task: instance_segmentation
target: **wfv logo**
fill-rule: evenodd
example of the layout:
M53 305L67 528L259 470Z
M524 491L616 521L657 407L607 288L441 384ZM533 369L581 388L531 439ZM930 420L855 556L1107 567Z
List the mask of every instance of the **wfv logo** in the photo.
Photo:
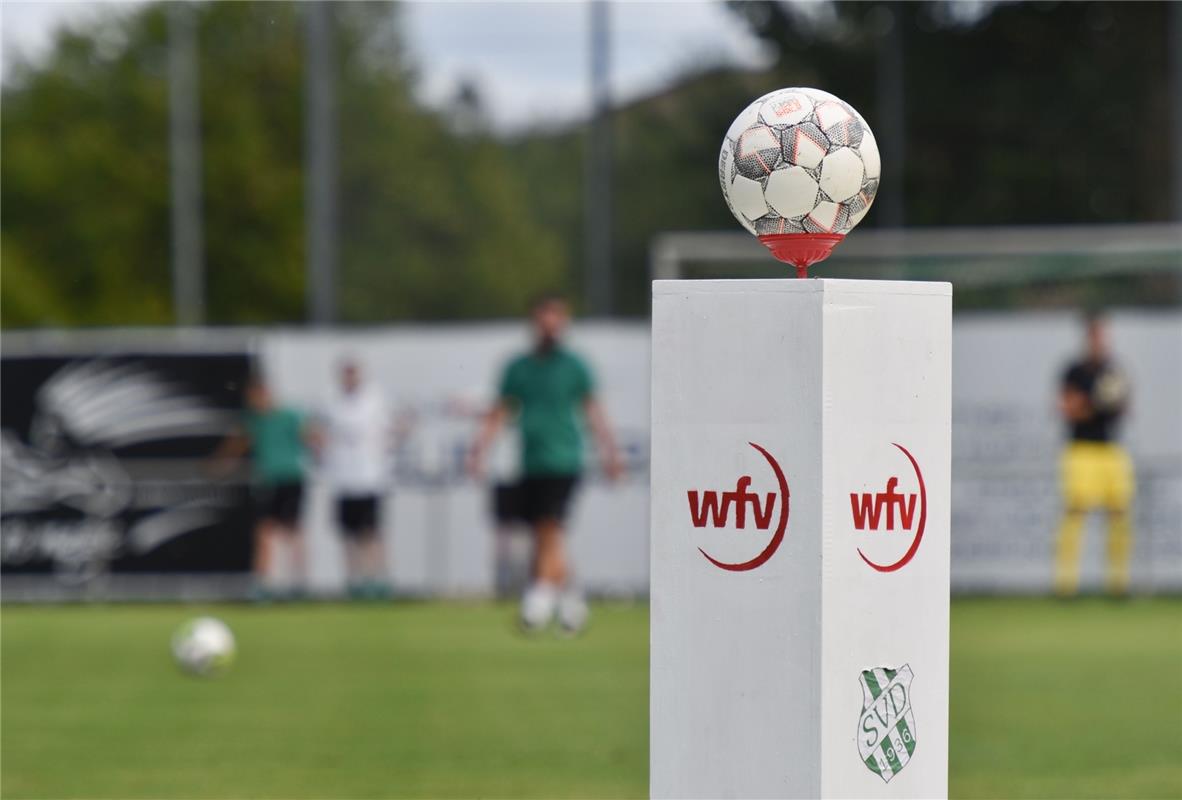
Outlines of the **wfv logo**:
M766 500L761 508L759 495L748 490L752 480L751 476L742 476L737 480L735 492L702 491L692 490L688 492L691 520L696 528L705 528L709 517L714 527L726 527L729 523L729 514L732 504L736 510L736 528L746 529L746 514L748 503L752 508L755 527L760 530L765 530L769 527L776 497L776 492L766 492Z
M772 536L760 553L750 560L738 563L726 562L715 558L699 546L699 551L711 564L728 571L747 571L757 568L769 560L783 541L789 516L789 491L787 481L777 460L762 446L749 441L749 446L759 452L767 462L777 482L778 492L768 492L762 496L751 490L752 477L746 474L737 478L734 491L701 490L689 489L687 495L691 524L698 529L711 528L718 529L728 527L733 509L736 528L746 530L749 507L754 528L763 532L771 528L777 505L780 509Z
M914 471L919 493L902 493L898 490L900 477L889 475L883 492L853 492L849 494L852 521L854 530L873 533L883 531L894 532L898 521L900 530L912 532L912 542L900 558L890 563L879 563L871 560L859 546L858 552L863 561L874 569L881 572L892 572L902 568L914 557L920 545L926 525L927 513L927 502L925 482L918 462L906 448L897 443L892 443L906 458Z
M898 477L893 476L888 479L885 491L876 493L849 493L854 525L857 530L865 530L868 526L871 531L879 531L884 509L885 509L885 530L895 531L895 509L898 508L901 527L906 530L911 530L916 506L917 494L913 493L904 495L896 491L899 481Z

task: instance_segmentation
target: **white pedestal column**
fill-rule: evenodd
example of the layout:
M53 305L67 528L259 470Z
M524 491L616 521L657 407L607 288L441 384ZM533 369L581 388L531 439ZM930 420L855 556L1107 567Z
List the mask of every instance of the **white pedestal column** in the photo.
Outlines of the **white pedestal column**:
M811 797L922 798L946 796L948 715L951 287L945 283L814 280L655 281L653 285L651 552L651 796L703 798Z

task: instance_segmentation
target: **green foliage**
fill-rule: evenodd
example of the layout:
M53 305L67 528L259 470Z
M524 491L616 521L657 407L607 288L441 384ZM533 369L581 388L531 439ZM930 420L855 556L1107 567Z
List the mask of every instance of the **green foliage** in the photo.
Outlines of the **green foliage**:
M974 10L953 2L915 3L838 3L831 4L832 18L819 26L792 3L735 3L731 5L780 56L773 72L783 86L822 81L825 88L853 103L873 123L887 116L876 91L879 51L891 26L899 26L904 49L905 166L883 162L883 182L902 180L906 191L905 221L909 225L1071 224L1164 221L1169 219L1169 164L1179 132L1171 128L1168 91L1169 3L1002 3Z
M716 168L719 145L735 114L755 97L776 87L771 76L720 69L704 69L685 77L669 91L617 108L612 115L614 161L613 258L617 313L636 316L647 313L649 298L649 246L654 234L669 230L732 229L737 225L722 199ZM582 181L584 133L581 129L538 132L513 144L516 166L526 178L531 204L538 209L546 225L562 233L569 263L582 266L584 250Z
M885 30L896 24L904 40L906 158L883 161L883 185L903 187L908 226L1159 221L1169 214L1170 129L1167 70L1167 3L998 3L969 19L952 3L731 4L733 8L779 56L765 72L747 73L699 65L664 92L614 109L613 246L617 313L640 315L648 308L648 249L653 236L665 230L737 229L721 198L714 169L719 143L734 114L762 92L786 85L820 85L851 101L873 123L886 117L876 84ZM415 72L401 40L397 5L334 2L339 123L340 315L344 321L420 320L500 316L519 312L537 290L558 287L578 297L585 260L583 126L540 129L505 140L482 131L477 96L444 115L415 103ZM46 62L19 67L4 89L0 136L0 255L4 258L0 305L4 326L170 323L167 32L164 7L153 4L108 17L77 33L62 33ZM305 315L303 11L295 3L225 2L198 5L208 316L215 323L298 321ZM863 225L880 224L873 210Z
M4 326L126 324L158 324L171 322L167 46L166 8L158 4L106 19L79 33L62 33L44 64L24 65L4 88L0 177L3 205L4 279L1 296ZM348 321L496 316L523 310L531 294L561 281L563 266L559 243L531 215L521 182L496 144L475 134L461 135L447 118L419 107L412 98L414 76L400 42L396 6L334 3L340 174L340 317ZM302 10L292 3L211 3L197 6L208 319L216 323L295 321L304 316L304 42Z
M889 25L900 25L904 46L904 162L883 159L883 185L904 185L904 222L910 226L1064 224L1162 221L1169 218L1169 164L1173 139L1167 93L1167 4L1119 3L1008 3L985 7L978 19L957 18L955 3L852 3L812 4L736 2L729 4L778 55L772 68L752 74L703 67L660 94L617 108L612 115L615 143L614 265L617 309L627 314L645 314L648 307L648 249L653 235L668 230L740 229L723 204L714 167L723 135L736 114L759 94L786 86L820 86L851 102L873 125L887 117L878 89L880 49ZM554 182L529 180L531 195L567 243L570 264L582 264L580 173L581 131L542 131L514 146L519 166L527 175L554 175ZM875 208L861 225L876 226L882 217ZM885 130L876 128L881 149L887 144Z
M737 224L726 205L719 184L717 165L720 144L735 115L755 98L775 88L766 77L720 70L701 73L664 95L625 108L616 116L617 186L616 263L622 270L618 280L621 308L627 313L644 313L649 302L648 248L654 233L669 230L733 230Z
M148 12L129 20L109 20L96 26L90 35L62 33L45 68L27 69L3 95L4 114L0 120L0 188L4 210L0 227L4 242L3 319L5 325L41 324L43 320L85 325L112 322L159 323L169 321L168 270L167 98L163 82L165 29L160 13ZM118 45L124 39L138 41L135 49Z

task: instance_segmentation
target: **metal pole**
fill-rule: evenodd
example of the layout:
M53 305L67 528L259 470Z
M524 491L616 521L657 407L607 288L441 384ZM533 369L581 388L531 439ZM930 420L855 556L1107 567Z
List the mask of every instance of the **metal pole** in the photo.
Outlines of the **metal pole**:
M1167 49L1170 60L1170 74L1173 135L1173 216L1175 220L1182 220L1182 3L1175 2L1168 5L1170 18L1167 35Z
M884 6L884 30L879 38L877 79L876 84L878 118L875 122L884 170L881 187L877 195L878 222L881 227L901 228L905 221L905 198L904 189L906 142L905 109L904 30L905 15L900 3L891 2Z
M592 0L589 4L589 29L591 109L585 160L585 214L586 266L584 289L588 313L598 316L611 316L613 312L612 213L612 153L609 74L610 66L610 33L609 4L603 0Z
M305 203L306 255L306 303L309 322L325 326L334 322L336 310L337 224L336 179L336 112L334 92L335 77L330 4L321 0L305 4L305 31L306 51L305 76Z
M200 325L205 317L204 288L202 199L202 160L198 79L198 62L194 10L188 3L174 2L169 4L167 16L168 39L171 224L172 297L174 320L178 325Z

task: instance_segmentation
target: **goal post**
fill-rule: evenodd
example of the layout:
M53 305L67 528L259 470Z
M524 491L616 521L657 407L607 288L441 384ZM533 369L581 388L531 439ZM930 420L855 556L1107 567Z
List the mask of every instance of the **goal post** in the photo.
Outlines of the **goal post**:
M954 280L958 290L1107 276L1168 275L1177 282L1173 302L1182 304L1182 223L1118 225L859 229L856 236L849 236L829 259L816 267L813 274L820 277L940 280ZM787 274L784 267L768 259L766 250L755 238L741 231L662 232L650 244L650 273L653 280L672 280L691 277L773 277Z

